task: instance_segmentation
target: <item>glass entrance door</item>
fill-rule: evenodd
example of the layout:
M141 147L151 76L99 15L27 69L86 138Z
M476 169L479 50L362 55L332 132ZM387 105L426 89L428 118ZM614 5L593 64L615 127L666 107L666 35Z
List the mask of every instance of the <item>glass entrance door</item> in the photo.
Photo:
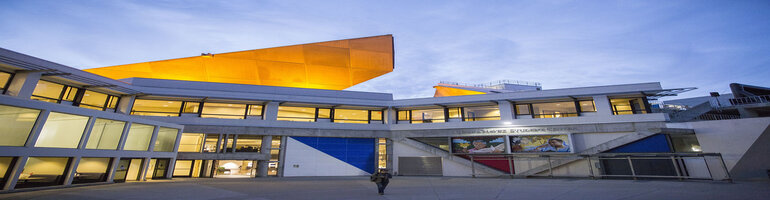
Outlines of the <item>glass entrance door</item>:
M141 171L142 165L142 159L134 158L121 158L118 164L113 181L117 183L128 181L133 181L138 180Z
M254 177L256 170L256 165L254 161L248 160L217 160L215 166L217 166L214 173L216 178L247 178Z

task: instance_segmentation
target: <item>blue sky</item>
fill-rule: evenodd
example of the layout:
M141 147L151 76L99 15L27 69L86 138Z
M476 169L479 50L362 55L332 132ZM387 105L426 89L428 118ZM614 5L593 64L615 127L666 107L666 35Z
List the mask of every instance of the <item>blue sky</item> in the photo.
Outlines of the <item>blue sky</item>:
M728 84L734 82L770 87L770 1L669 1L363 1L131 1L3 0L0 9L0 47L16 51L81 69L192 56L205 52L218 53L386 34L394 34L395 40L396 64L393 72L352 87L347 90L393 93L397 99L433 96L432 86L441 81L480 83L506 79L542 82L544 89L647 82L661 82L664 88L699 87L696 91L685 93L679 97L703 96L712 91L729 94Z

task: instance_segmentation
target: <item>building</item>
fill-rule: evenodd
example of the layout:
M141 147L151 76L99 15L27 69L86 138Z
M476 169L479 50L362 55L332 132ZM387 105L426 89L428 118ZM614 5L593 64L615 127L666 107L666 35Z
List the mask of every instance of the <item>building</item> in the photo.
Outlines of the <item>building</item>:
M480 86L443 83L437 86L437 97L394 100L391 94L341 90L393 70L393 36L379 36L227 53L81 70L0 48L0 128L0 180L4 191L23 191L27 188L44 187L53 188L79 184L94 184L180 177L352 176L367 175L379 168L388 168L401 175L482 176L582 176L601 177L730 179L719 151L704 153L695 130L682 125L671 127L667 113L655 112L648 100L687 91L692 88L664 89L658 82L544 90L538 85L510 82Z

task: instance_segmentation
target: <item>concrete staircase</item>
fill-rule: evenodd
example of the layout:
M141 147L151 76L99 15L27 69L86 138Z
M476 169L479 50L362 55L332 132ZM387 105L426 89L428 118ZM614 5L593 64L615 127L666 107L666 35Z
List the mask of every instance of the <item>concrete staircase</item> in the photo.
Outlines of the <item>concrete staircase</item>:
M661 132L660 130L651 130L649 131L641 131L626 135L609 141L584 150L577 154L594 154L603 152L632 142L637 141ZM549 167L548 163L543 165L539 166L523 172L519 172L514 175L516 177L525 177L537 174L543 172L547 171ZM551 165L554 169L561 166L574 162L582 158L568 158L570 159L552 160Z
M411 139L403 137L403 138L394 139L394 142L396 142L416 148L434 155L442 157L443 159L464 165L470 168L472 162L469 160L462 157L456 156L442 149ZM492 168L477 163L472 165L477 172L480 172L488 174L492 176L502 176L508 174Z

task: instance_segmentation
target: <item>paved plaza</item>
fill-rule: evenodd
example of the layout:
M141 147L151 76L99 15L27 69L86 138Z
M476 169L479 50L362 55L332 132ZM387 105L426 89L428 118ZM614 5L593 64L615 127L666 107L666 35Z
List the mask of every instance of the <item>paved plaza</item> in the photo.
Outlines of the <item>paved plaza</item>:
M522 199L526 200L553 199L563 200L570 199L695 199L701 200L712 199L770 199L770 182L740 182L734 183L703 181L658 181L559 179L512 179L478 178L420 177L395 177L388 187L384 196L377 195L375 184L368 181L368 177L309 177L305 178L222 179L181 179L88 186L27 192L0 194L0 199L54 199L58 200L71 199L164 199L225 199L234 200L285 199Z

